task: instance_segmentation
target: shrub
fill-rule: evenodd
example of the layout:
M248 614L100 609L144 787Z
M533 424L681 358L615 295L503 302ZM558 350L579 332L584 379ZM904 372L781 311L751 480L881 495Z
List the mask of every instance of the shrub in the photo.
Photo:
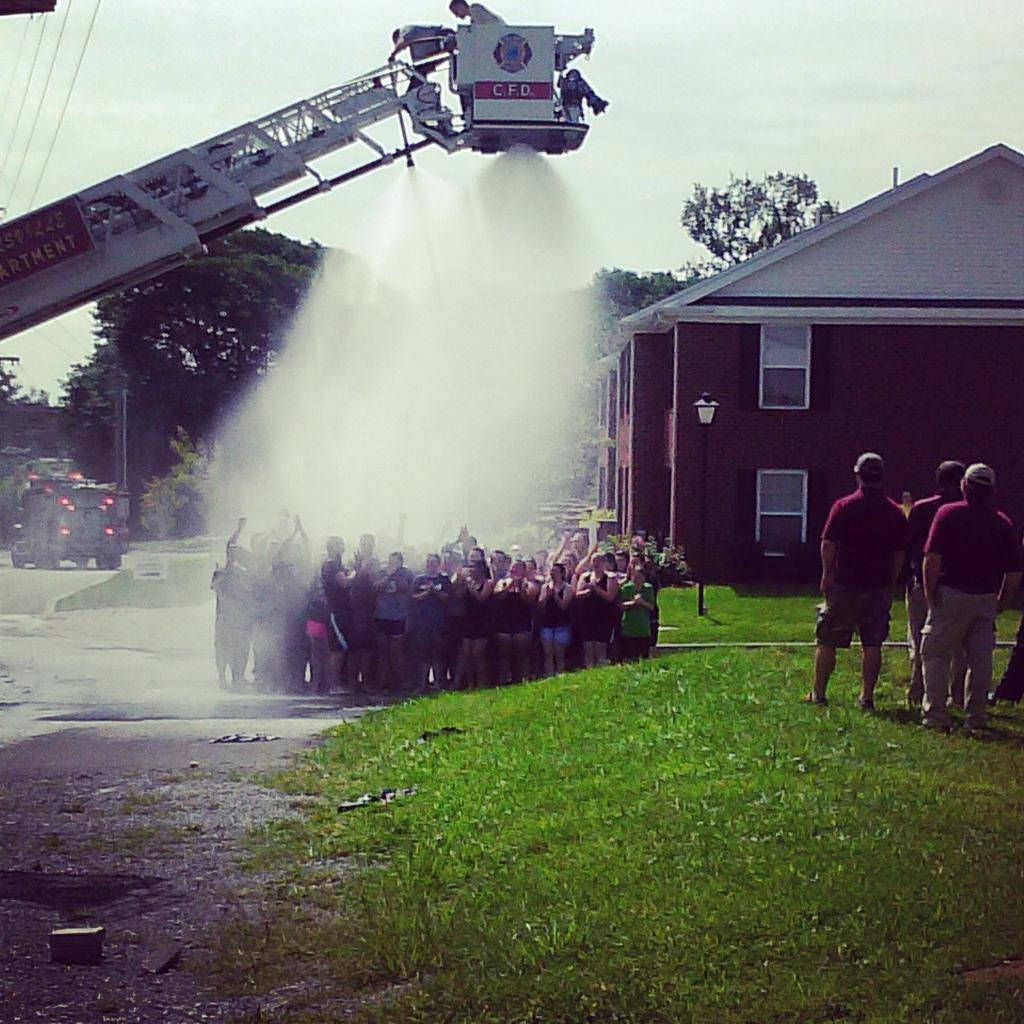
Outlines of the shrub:
M179 427L169 445L177 460L166 475L152 479L142 497L140 521L144 529L155 539L183 538L195 536L203 532L207 516L207 497L209 485L209 459L204 446L194 444L185 430Z

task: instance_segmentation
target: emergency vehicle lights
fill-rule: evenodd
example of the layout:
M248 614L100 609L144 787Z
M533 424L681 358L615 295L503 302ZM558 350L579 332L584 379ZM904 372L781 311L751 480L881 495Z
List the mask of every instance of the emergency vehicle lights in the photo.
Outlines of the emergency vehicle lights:
M66 507L69 512L72 512L76 511L76 506L70 502L66 504Z
M70 528L66 526L61 527L59 531L62 536L69 536L71 532Z
M61 496L59 499L59 503L64 506L70 505L70 498L66 496Z
M111 527L105 527L103 531L106 536L114 536L115 530Z

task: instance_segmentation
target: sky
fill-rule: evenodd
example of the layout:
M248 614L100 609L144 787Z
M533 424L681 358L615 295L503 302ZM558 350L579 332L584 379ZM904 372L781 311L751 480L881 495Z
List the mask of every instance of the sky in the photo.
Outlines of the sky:
M588 228L586 251L570 273L584 278L604 265L641 271L677 268L700 252L679 227L680 210L695 183L725 185L730 174L759 176L778 170L810 174L826 197L847 208L888 188L895 165L903 180L948 166L998 141L1024 151L1024 7L1019 0L750 0L625 2L621 0L494 0L489 5L511 24L552 24L570 34L592 25L598 38L591 60L576 64L609 104L579 152L553 159ZM32 209L368 72L384 62L394 26L451 21L445 0L217 0L58 0L56 12L26 24L26 17L0 17L0 204L11 218ZM266 220L271 230L361 254L371 246L389 187L406 169L396 164ZM46 389L55 398L70 367L92 351L91 318L86 308L2 342L0 354L20 356L19 378L25 387ZM417 157L422 175L460 187L478 177L489 158L478 154L449 154L430 148ZM31 81L31 59L41 32L42 40Z

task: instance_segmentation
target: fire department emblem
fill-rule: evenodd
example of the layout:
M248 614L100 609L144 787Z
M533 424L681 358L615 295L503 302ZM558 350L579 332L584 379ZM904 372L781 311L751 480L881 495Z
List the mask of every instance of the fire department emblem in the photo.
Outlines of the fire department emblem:
M510 73L516 73L524 70L532 58L532 50L529 43L522 35L510 33L503 36L498 42L493 53L494 58L498 66L504 71Z

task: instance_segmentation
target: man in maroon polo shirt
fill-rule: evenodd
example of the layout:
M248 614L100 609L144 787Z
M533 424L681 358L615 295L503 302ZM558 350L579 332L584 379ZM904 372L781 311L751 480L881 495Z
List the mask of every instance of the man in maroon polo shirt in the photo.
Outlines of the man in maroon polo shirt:
M836 660L836 647L849 648L855 629L860 637L862 686L858 704L863 710L873 710L873 694L881 666L881 647L888 634L894 585L903 565L907 523L900 506L887 497L882 488L884 465L881 456L871 452L860 455L854 468L858 489L834 502L823 530L821 541L822 576L820 589L825 601L818 609L813 690L805 697L809 703L826 704L826 688Z
M924 672L923 726L948 732L951 722L946 706L949 694L949 666L954 651L960 644L964 646L969 672L965 698L966 726L973 731L987 726L987 693L991 681L996 615L1014 595L1021 580L1021 551L1010 519L995 508L995 472L988 466L977 462L967 468L962 485L964 500L944 506L936 514L924 549L923 580L929 612L922 634L922 653Z
M906 585L906 602L908 649L911 666L911 677L907 690L907 707L920 709L924 693L921 635L928 611L922 576L924 549L935 515L942 506L962 500L961 482L966 471L963 463L951 460L941 462L936 472L937 493L914 503L907 520L907 538L906 561L909 572ZM966 670L966 661L961 647L953 654L952 702L963 708Z

